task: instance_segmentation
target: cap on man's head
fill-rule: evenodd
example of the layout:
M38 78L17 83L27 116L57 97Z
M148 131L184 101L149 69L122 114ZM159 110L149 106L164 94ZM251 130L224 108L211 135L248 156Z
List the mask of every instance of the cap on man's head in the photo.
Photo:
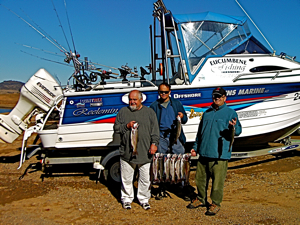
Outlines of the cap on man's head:
M222 96L225 95L226 97L226 92L222 87L218 87L214 89L212 93L212 95Z

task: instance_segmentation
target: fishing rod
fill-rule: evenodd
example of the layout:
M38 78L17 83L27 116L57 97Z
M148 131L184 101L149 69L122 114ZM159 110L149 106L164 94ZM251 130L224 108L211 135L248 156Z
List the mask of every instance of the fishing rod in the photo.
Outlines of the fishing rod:
M117 68L108 66L101 64L95 63L91 61L83 60L78 59L79 61L84 63L87 62L92 65L94 66L90 68L86 68L86 70L90 71L92 70L96 70L101 72L102 71L106 71L99 68L97 68L93 65L100 65L100 66L109 68L113 69L118 70ZM49 54L61 57L65 57L66 56L58 53L57 53L49 51L35 47L23 44L18 43L14 43L20 45L24 47L29 48L36 50L42 51L48 54ZM66 65L67 64L61 63L47 59L31 54L23 51L22 52L30 55L36 57L49 61L57 63L64 65ZM119 74L115 73L111 72L113 73L112 74L117 75ZM69 65L67 66L74 67L70 65Z
M63 47L63 46L59 44L57 40L55 39L50 35L36 23L34 23L36 22L32 20L34 19L30 19L32 18L28 16L30 15L28 15L24 12L25 11L21 9L21 10L29 19L30 20L36 25L34 26L36 26L44 33L50 38L58 45L66 52L68 51Z
M52 62L63 65L71 67L74 67L68 64L63 63L48 59L35 55L32 54L24 51L23 50L19 50L24 53L32 56L37 58L41 58L40 59Z
M238 1L239 0L235 0L236 2L243 11L253 24L262 36L273 51L273 55L275 55L276 50L273 49L273 48L266 38L254 22L244 9Z
M24 22L28 25L38 33L44 38L47 40L62 52L66 53L65 54L67 53L56 44L46 36L40 31L27 21L16 13L4 5L2 4L0 4L2 6L7 9L7 10L11 12Z
M17 44L27 48L32 48L30 49L38 50L44 52L48 54L51 54L56 56L65 57L65 55L49 51L35 47L23 44L17 43L15 41L15 44Z
M69 27L70 33L72 40L74 51L76 54L75 44L72 32L70 23L68 14L67 10L66 1L64 0L65 10L68 23Z
M53 6L53 10L55 11L59 24L59 25L61 28L66 41L69 49L70 51L71 49L67 38L63 27L59 17L55 6L53 0L51 0Z

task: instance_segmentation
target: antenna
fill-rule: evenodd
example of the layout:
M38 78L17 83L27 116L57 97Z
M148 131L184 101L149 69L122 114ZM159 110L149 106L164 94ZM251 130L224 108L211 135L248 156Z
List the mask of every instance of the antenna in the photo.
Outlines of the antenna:
M275 51L276 52L268 41L260 30L251 18L244 9L238 1L239 0L235 0L236 2L243 11L253 24L262 36L273 51L273 55L275 55Z

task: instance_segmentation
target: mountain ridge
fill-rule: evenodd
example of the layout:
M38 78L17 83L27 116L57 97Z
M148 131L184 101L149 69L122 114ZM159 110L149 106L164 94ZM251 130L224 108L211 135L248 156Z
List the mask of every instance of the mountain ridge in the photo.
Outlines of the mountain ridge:
M19 81L7 80L8 81L4 81L0 83L0 92L3 93L19 93L21 88L24 84L24 83Z

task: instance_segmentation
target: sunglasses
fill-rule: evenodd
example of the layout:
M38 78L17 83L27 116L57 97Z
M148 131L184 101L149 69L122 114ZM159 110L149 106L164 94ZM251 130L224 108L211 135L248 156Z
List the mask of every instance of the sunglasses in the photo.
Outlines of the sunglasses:
M213 99L222 98L225 96L217 95L213 95L213 97L212 95Z
M171 91L159 91L159 94L167 94Z

